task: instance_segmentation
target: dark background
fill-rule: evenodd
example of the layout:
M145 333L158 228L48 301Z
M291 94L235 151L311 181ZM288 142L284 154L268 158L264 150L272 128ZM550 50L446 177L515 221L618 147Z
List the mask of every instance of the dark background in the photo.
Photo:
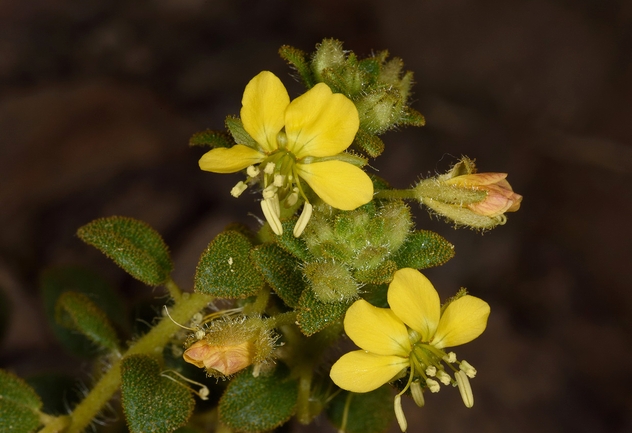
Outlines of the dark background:
M413 107L426 115L427 127L386 133L387 151L371 164L396 187L407 187L421 176L445 171L462 153L476 159L481 171L506 171L515 190L525 196L521 211L510 215L508 224L484 235L452 228L417 211L417 226L438 231L456 245L457 256L442 268L426 271L444 299L463 286L489 302L492 308L488 329L477 341L456 351L480 371L473 383L475 408L464 409L456 388L427 396L425 409L405 403L411 432L632 432L631 312L632 204L632 1L601 0L251 1L212 0L29 0L0 3L0 282L14 306L11 330L2 343L0 365L24 375L54 369L77 371L87 367L59 351L42 316L37 286L39 271L51 265L80 264L100 271L130 299L153 293L132 280L74 236L77 228L94 218L118 214L144 219L166 236L176 262L175 280L188 288L200 253L225 224L236 219L256 227L260 210L247 194L234 200L228 191L241 177L200 172L196 163L202 151L186 147L190 134L208 128L222 129L225 115L238 113L244 85L263 68L277 73L296 97L300 89L276 51L286 43L310 52L323 37L336 37L362 57L384 48L403 59L416 78ZM322 419L313 431L325 428Z

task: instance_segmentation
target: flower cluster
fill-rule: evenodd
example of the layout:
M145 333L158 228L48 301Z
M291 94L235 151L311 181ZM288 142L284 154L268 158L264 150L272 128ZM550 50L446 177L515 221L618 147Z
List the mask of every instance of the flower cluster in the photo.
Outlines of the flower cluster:
M237 197L247 188L247 184L258 180L263 186L262 210L273 231L278 235L282 235L281 206L292 208L301 197L305 202L303 212L294 229L294 235L299 237L311 216L312 208L300 180L305 181L317 196L330 206L343 210L352 210L370 201L373 195L373 184L365 172L349 161L358 162L352 156L343 153L352 143L359 126L358 112L353 102L341 94L334 94L326 84L320 83L292 101L280 80L272 72L264 71L252 79L246 87L242 100L241 119L244 129L254 141L245 143L239 143L230 148L216 148L203 155L199 162L200 169L218 173L230 173L247 169L248 179L237 184L231 193Z
M333 381L342 388L357 393L369 392L384 384L400 378L409 370L407 384L395 399L395 411L402 431L406 431L406 422L401 409L401 395L409 389L419 407L423 405L423 390L428 389L432 392L438 392L441 385L457 385L465 405L471 408L474 402L469 379L476 375L476 370L464 360L458 360L454 352L446 352L446 348L464 344L478 337L485 330L490 310L489 305L480 299L469 295L463 295L452 301L442 310L438 294L429 280L416 269L405 268L397 271L389 286L387 298L390 308L378 308L363 300L358 300L348 309L344 322L345 331L352 341L362 349L345 354L333 365L330 374Z

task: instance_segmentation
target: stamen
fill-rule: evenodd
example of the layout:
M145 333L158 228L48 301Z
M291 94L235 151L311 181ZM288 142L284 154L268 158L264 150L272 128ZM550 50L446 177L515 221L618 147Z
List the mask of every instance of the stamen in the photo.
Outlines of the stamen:
M207 386L203 384L187 378L178 372L174 370L166 370L161 373L161 376L167 378L184 387L188 389L199 396L203 400L208 400L208 395L209 397L210 392ZM190 388L173 377L166 373L172 373L174 374L183 380L190 383L201 387L199 391L196 391Z
M404 414L401 403L401 395L395 395L394 404L394 409L397 421L402 432L406 432L407 428L407 421Z
M456 355L454 352L450 352L442 358L445 362L450 363L455 363L457 360Z
M468 378L466 374L462 371L455 372L455 378L463 401L466 407L471 408L474 402L473 395L470 383Z
M476 376L477 370L470 364L466 361L464 360L460 363L459 367L469 378L473 378Z
M426 379L426 384L431 392L436 393L440 391L440 386L438 382L432 379Z
M246 172L249 177L254 178L258 176L260 172L260 170L259 168L254 166L255 165L252 165L248 167Z
M293 233L295 237L300 237L300 236L304 230L310 219L312 214L313 207L309 202L305 202L302 212L294 228Z
M270 226L272 230L275 234L280 236L283 232L283 228L281 223L279 217L273 208L273 204L271 203L272 199L265 199L261 201L261 207L265 217Z
M293 206L297 203L298 199L298 192L297 188L294 188L294 190L285 200L285 206L288 208Z
M451 378L449 374L442 370L439 370L436 375L437 378L445 385L449 385L451 382Z
M265 167L263 172L269 175L273 173L275 168L275 163L271 162L268 162Z
M418 407L423 407L425 403L425 400L423 395L423 391L419 381L414 381L411 385L410 389L413 399Z
M285 182L285 176L281 174L275 174L274 177L273 185L279 188L283 186Z
M247 185L242 181L240 181L231 189L230 193L233 197L237 198L238 197L247 189Z
M427 367L425 371L427 375L432 377L436 375L437 371L437 368L433 365L431 365Z
M274 185L268 185L262 192L263 198L266 199L271 199L277 194L277 190L278 188Z

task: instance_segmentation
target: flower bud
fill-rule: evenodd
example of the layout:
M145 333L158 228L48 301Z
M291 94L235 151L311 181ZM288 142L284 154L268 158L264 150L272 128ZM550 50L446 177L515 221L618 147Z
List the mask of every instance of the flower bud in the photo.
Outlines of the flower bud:
M204 338L192 344L185 350L183 357L185 361L206 370L208 374L217 377L226 377L234 374L253 364L260 364L269 360L272 356L277 337L266 326L262 319L254 317L248 318L243 317L235 319L221 319L210 322Z

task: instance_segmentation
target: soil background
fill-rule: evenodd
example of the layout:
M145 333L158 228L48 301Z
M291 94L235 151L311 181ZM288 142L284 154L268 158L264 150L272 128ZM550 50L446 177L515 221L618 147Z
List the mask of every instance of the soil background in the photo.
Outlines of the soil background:
M201 172L196 163L203 150L186 146L190 135L207 128L222 129L224 116L238 113L244 85L261 70L271 70L285 82L294 98L301 90L276 50L285 43L310 52L323 37L335 37L362 57L386 48L415 73L414 107L426 116L427 127L386 133L387 152L370 164L396 187L407 187L420 177L445 171L463 154L476 159L480 170L508 172L512 187L524 196L522 208L502 227L485 234L455 229L416 208L416 226L437 231L456 245L456 257L443 267L426 271L444 299L463 286L489 302L493 310L484 336L457 352L479 369L472 383L477 404L471 409L464 408L456 389L426 396L426 407L418 409L408 399L405 406L411 432L615 433L632 431L632 293L630 289L632 249L632 2L623 0L388 0L253 1L237 0L28 0L0 2L0 284L11 306L10 326L1 343L0 366L26 376L58 369L85 379L86 363L63 352L55 342L43 316L38 286L40 271L55 265L82 265L101 272L129 301L160 294L136 283L75 236L76 228L100 216L123 215L145 220L163 234L176 260L175 281L189 288L199 254L227 223L237 220L257 228L261 209L247 196L233 200L228 191L242 177ZM327 421L319 418L313 427L289 426L292 431L330 431Z

